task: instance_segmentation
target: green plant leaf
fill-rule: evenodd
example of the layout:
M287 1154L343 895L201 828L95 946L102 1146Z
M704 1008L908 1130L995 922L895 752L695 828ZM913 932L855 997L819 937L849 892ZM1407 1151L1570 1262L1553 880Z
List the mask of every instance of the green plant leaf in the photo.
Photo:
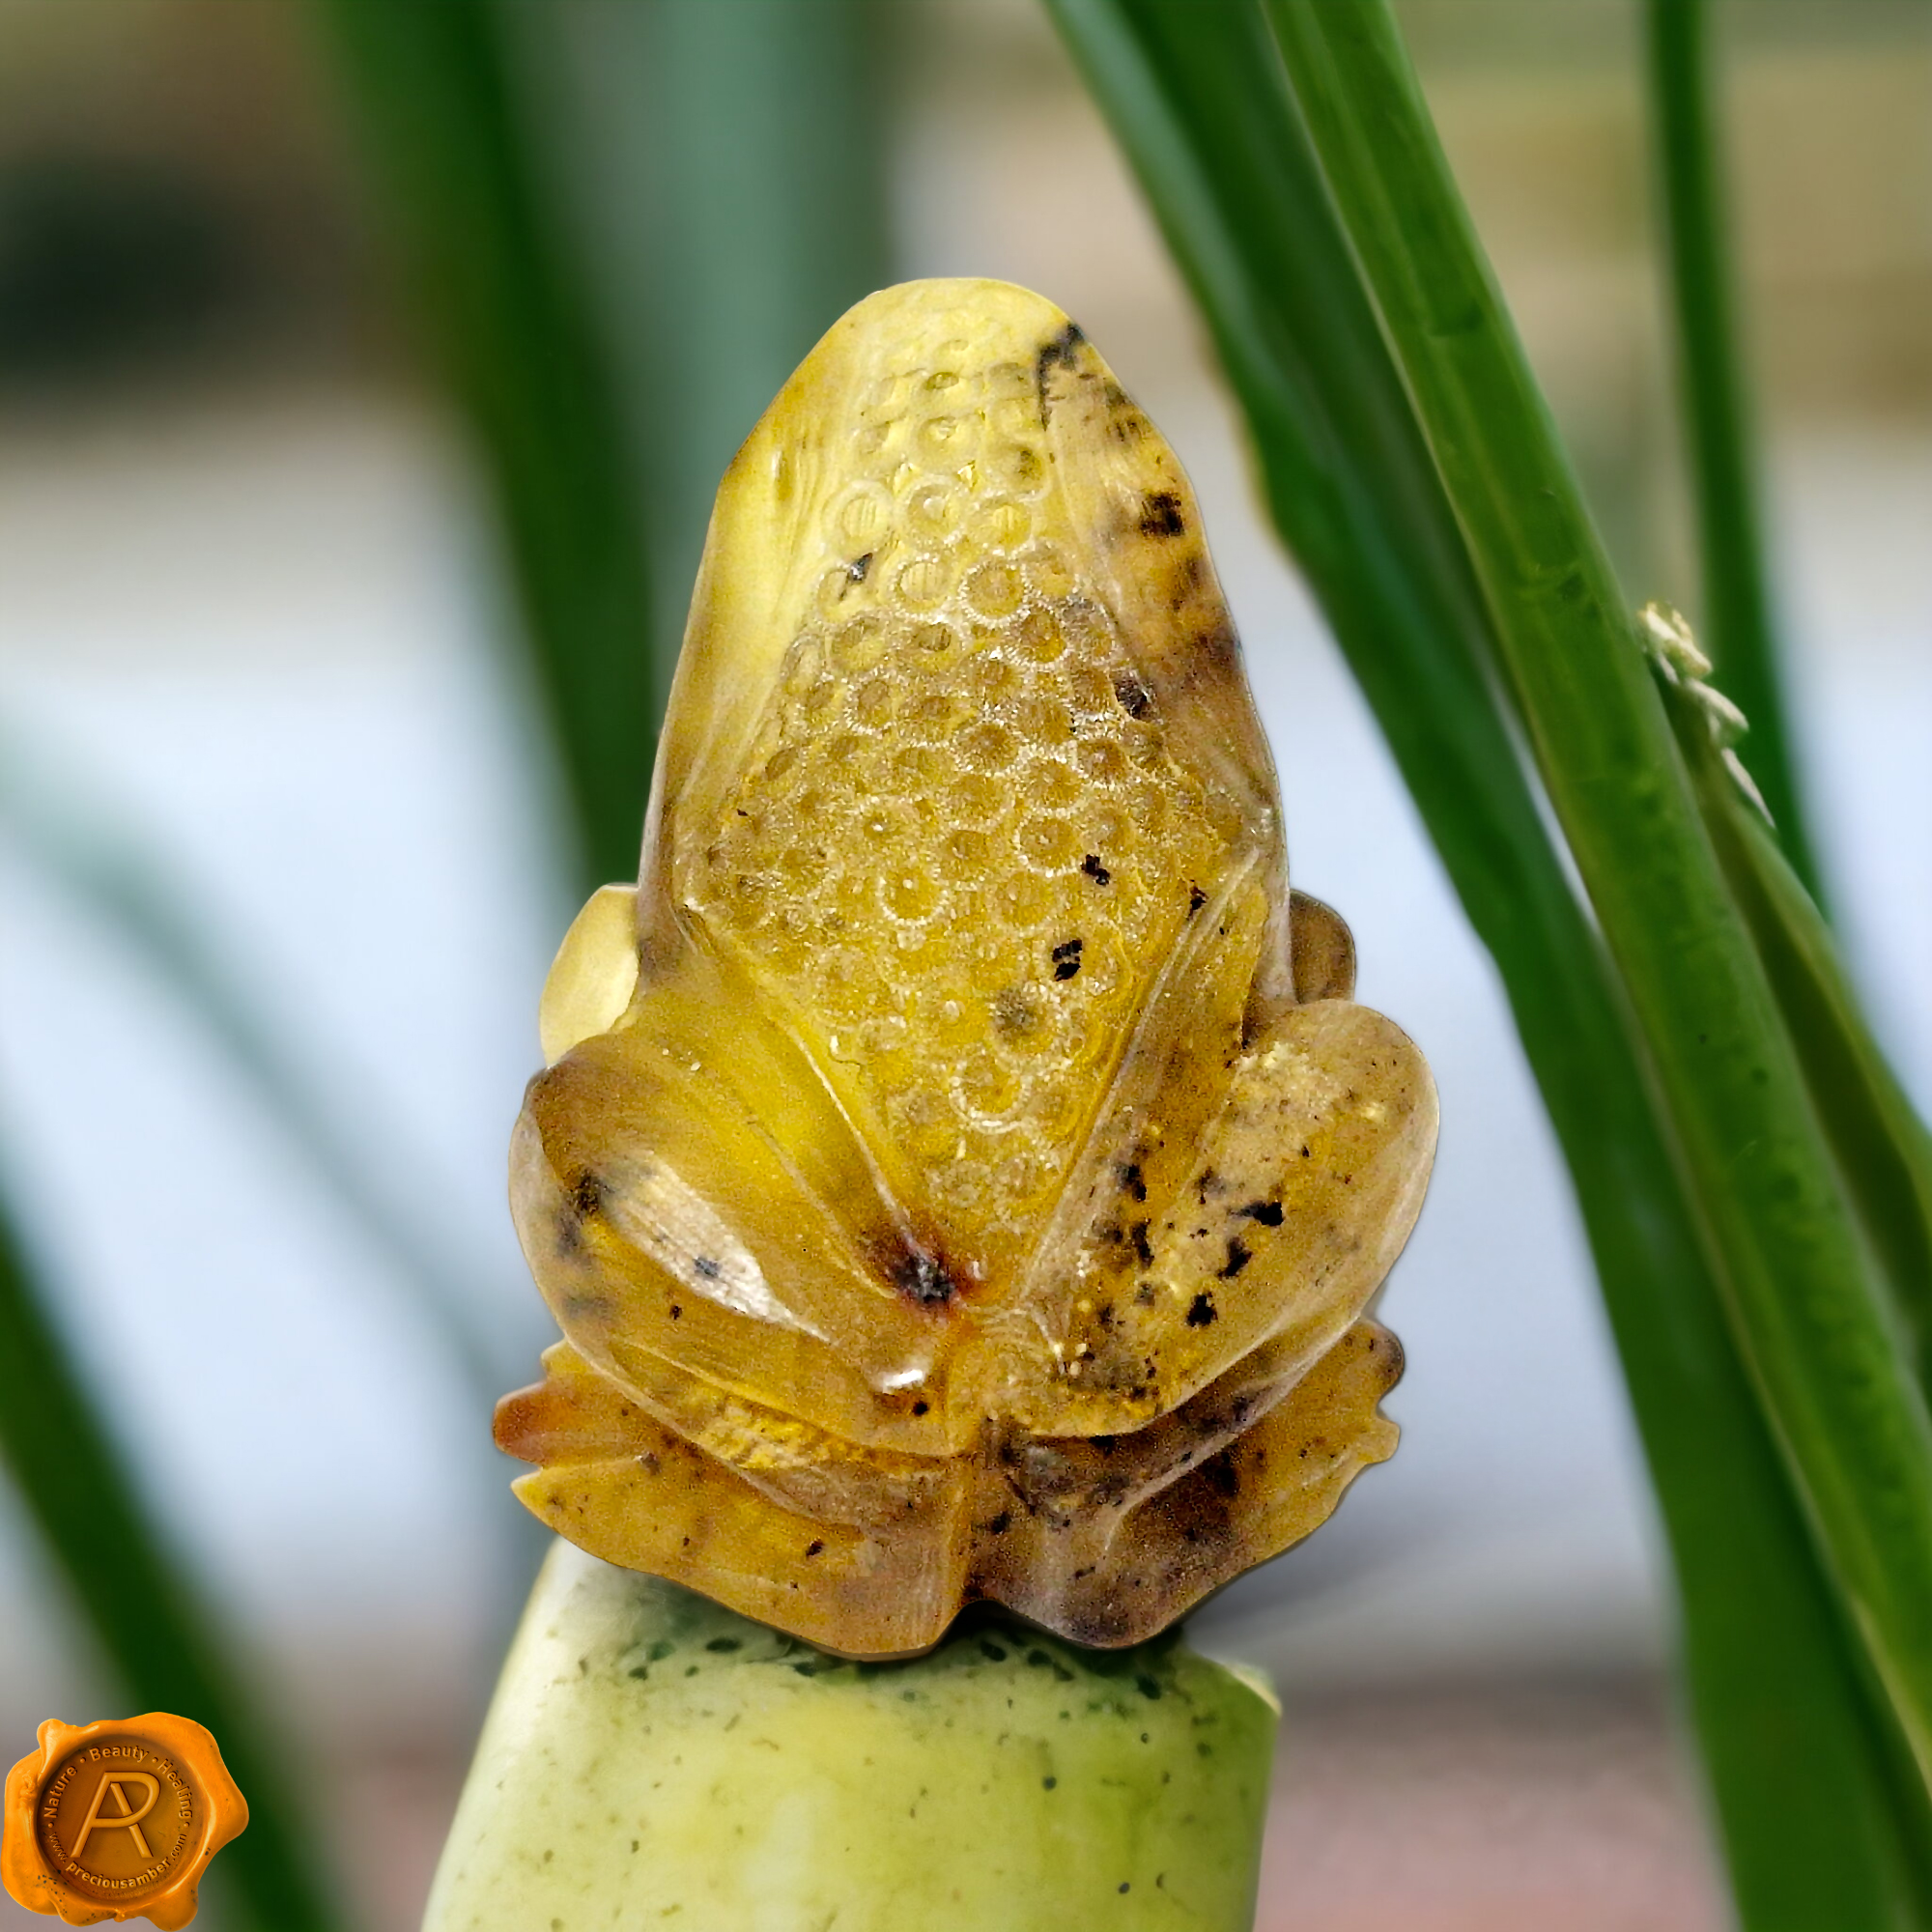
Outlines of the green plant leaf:
M393 210L437 353L482 450L521 596L528 658L565 779L585 887L635 876L661 695L655 673L643 503L610 351L552 181L531 150L505 7L497 0L321 0Z
M877 0L765 0L752 33L741 11L710 0L560 0L535 8L504 0L321 0L434 332L435 354L472 425L498 503L524 607L527 646L582 836L585 884L634 877L658 716L673 667L710 502L732 452L793 366L846 308L888 278L880 51L888 24Z
M1903 1861L1889 1815L1889 1765L1873 1733L1837 1611L1731 1338L1675 1160L1661 1133L1605 957L1569 890L1487 669L1493 642L1454 518L1368 301L1260 14L1249 5L1180 10L1127 0L1049 0L1052 12L1134 168L1208 321L1249 425L1276 526L1303 567L1383 728L1472 923L1493 955L1573 1174L1670 1541L1680 1594L1687 1676L1734 1873L1753 1925L1899 1924Z
M1667 277L1696 520L1707 643L1725 688L1752 721L1747 762L1770 810L1786 855L1813 899L1822 903L1819 869L1804 811L1780 668L1773 600L1764 559L1748 387L1736 317L1719 138L1721 121L1711 68L1711 18L1706 0L1645 0L1654 141L1668 267Z
M1692 685L1673 677L1660 680L1665 705L1725 877L1752 933L1850 1199L1888 1283L1899 1320L1910 1338L1922 1386L1932 1390L1932 1138L1872 1036L1830 928L1783 852L1777 838L1725 758L1724 732Z
M610 342L633 444L639 451L662 688L668 690L713 499L729 460L772 397L822 334L852 305L891 279L884 122L894 14L884 0L761 0L754 12L711 0L558 0L513 10L514 47L533 102L526 137L544 151Z
M317 1838L281 1772L290 1757L286 1739L268 1736L258 1719L261 1699L230 1671L219 1623L173 1556L46 1309L51 1298L31 1268L6 1203L0 1200L0 1449L23 1502L134 1710L160 1709L191 1718L210 1728L249 1805L249 1827L222 1855L211 1872L210 1891L224 1901L226 1923L270 1932L335 1932L342 1922L306 1850Z
M1341 8L1270 0L1267 8L1291 80L1425 426L1492 614L1499 654L1549 796L1636 1014L1699 1211L1716 1241L1731 1320L1829 1567L1921 1774L1932 1774L1932 1420L1892 1327L1764 970L1720 871L1617 585L1455 186L1390 14L1379 0Z

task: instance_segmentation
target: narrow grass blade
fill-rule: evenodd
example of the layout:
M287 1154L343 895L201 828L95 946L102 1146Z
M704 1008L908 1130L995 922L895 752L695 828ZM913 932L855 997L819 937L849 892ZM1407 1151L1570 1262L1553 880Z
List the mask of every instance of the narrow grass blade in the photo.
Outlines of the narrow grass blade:
M1820 874L1804 810L1780 668L1776 626L1764 553L1748 388L1734 301L1734 278L1723 187L1721 116L1712 70L1711 16L1707 0L1646 0L1654 143L1668 265L1667 280L1694 498L1707 642L1724 687L1753 723L1745 759L1769 808L1786 855L1814 900L1823 904Z
M644 514L623 407L582 263L526 132L504 0L321 0L383 176L440 356L480 442L515 567L537 685L549 715L579 835L584 886L635 875L661 694L653 673L650 583L642 536Z
M1276 0L1267 7L1293 85L1426 426L1493 617L1499 650L1543 777L1642 1030L1696 1200L1720 1253L1731 1316L1817 1538L1925 1779L1932 1764L1932 1418L1890 1323L1760 960L1721 875L1622 598L1443 157L1392 18L1380 0L1341 8Z
M1724 756L1723 731L1713 731L1713 714L1691 686L1672 677L1662 684L1665 704L1725 877L1752 931L1817 1109L1874 1255L1885 1271L1899 1319L1911 1339L1922 1386L1932 1390L1932 1138L1874 1039L1829 927L1755 803L1747 797Z
M302 1819L281 1770L288 1760L286 1740L267 1735L261 1699L229 1672L217 1620L187 1580L154 1524L123 1454L88 1396L81 1377L44 1310L47 1296L14 1233L9 1208L0 1201L0 1449L30 1519L40 1532L133 1711L162 1708L207 1724L250 1805L249 1827L222 1855L211 1873L210 1892L222 1901L226 1924L258 1932L333 1932L342 1924L306 1850L317 1838L312 1822Z
M12 730L0 726L0 817L31 862L117 933L129 955L156 978L217 1046L354 1224L393 1263L443 1347L485 1403L499 1393L504 1366L494 1363L474 1312L475 1285L376 1182L357 1140L363 1132L341 1122L285 1044L283 1034L192 914L193 897L163 854L142 843L130 826L113 823L97 803L86 809L73 802L71 782L56 786L48 759L29 753ZM384 1127L383 1152L392 1167L418 1175L428 1170L394 1146L393 1129Z
M1495 960L1570 1165L1670 1540L1682 1608L1687 1677L1738 1885L1755 1925L1900 1924L1901 1858L1888 1809L1888 1768L1871 1734L1838 1612L1730 1336L1674 1159L1661 1136L1606 961L1570 891L1484 667L1492 642L1448 504L1381 337L1264 28L1252 7L1179 10L1122 0L1055 0L1050 8L1135 169L1208 321L1247 418L1276 525L1305 569L1386 735L1468 915Z

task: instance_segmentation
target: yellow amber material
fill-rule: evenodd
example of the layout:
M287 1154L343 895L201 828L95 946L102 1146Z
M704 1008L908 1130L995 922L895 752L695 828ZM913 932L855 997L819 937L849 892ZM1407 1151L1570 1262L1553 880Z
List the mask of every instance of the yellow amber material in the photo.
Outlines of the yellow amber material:
M1336 914L1288 889L1277 786L1189 486L1173 453L1063 312L1014 286L956 279L888 289L843 317L774 401L721 486L662 743L639 889L604 888L567 936L543 999L544 1052L512 1148L513 1200L526 1257L566 1338L545 1356L546 1379L498 1406L497 1441L538 1467L517 1489L544 1521L602 1558L667 1577L836 1652L876 1658L930 1646L965 1601L988 1596L1080 1642L1143 1640L1225 1580L1308 1533L1396 1435L1377 1405L1400 1373L1400 1349L1363 1312L1413 1226L1434 1152L1435 1094L1422 1056L1392 1023L1352 1002L1353 946Z

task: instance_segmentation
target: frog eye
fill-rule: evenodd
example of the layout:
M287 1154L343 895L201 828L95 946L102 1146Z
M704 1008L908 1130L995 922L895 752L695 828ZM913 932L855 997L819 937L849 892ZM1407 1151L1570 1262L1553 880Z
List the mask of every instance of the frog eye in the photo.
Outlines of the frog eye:
M1435 1097L1422 1058L1394 1025L1351 1002L1354 946L1338 915L1288 888L1277 786L1188 483L1173 453L1067 318L1039 298L1000 283L942 280L885 291L839 322L767 411L722 485L660 750L657 801L639 884L595 895L562 945L541 1006L546 1069L532 1082L513 1150L513 1201L530 1266L564 1333L540 1383L499 1406L498 1440L539 1467L518 1486L532 1510L596 1554L687 1583L835 1651L883 1657L926 1647L970 1598L994 1597L1079 1641L1139 1641L1227 1577L1306 1534L1395 1436L1377 1409L1401 1355L1363 1312L1414 1222L1434 1148Z

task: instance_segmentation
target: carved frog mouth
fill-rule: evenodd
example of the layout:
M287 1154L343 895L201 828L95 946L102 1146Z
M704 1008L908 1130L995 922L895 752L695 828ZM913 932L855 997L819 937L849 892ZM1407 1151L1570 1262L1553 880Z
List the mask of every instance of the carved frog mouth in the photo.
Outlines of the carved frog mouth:
M1308 1533L1396 1434L1376 1406L1400 1371L1400 1350L1362 1314L1415 1220L1433 1154L1436 1104L1423 1059L1394 1025L1352 1002L1352 946L1334 913L1288 890L1276 781L1180 465L1075 327L1042 298L1000 283L942 280L875 295L836 326L767 412L722 485L664 735L639 886L599 893L567 937L544 998L547 1070L532 1083L513 1153L513 1198L526 1256L567 1339L546 1356L547 1379L498 1407L498 1442L540 1466L517 1488L542 1519L602 1557L673 1577L834 1651L880 1657L925 1648L970 1597L990 1596L1082 1642L1140 1641L1227 1578Z

